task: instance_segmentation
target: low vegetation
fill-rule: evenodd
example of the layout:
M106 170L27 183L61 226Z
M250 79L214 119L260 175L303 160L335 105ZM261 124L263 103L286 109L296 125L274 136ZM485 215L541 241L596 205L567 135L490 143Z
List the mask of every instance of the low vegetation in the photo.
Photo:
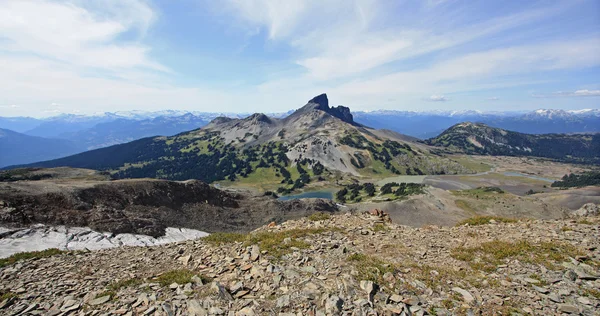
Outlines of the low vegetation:
M175 269L177 270L172 270L164 273L158 276L155 280L162 286L168 286L173 283L182 284L191 283L193 277L198 274L188 269ZM204 276L200 275L201 280L205 283L212 281Z
M573 174L573 173L563 176L562 180L560 181L553 182L551 186L554 187L566 188L575 187L592 186L596 186L600 185L600 171L591 171L581 174Z
M14 293L10 291L6 290L0 290L0 302L2 302L9 299L17 297L18 296Z
M276 258L280 258L285 255L291 252L294 248L299 249L305 249L310 247L310 244L300 239L311 235L318 234L331 230L329 229L293 229L277 232L260 232L249 234L245 242L245 245L258 245L261 250L267 251L268 254Z
M265 231L248 234L232 233L214 233L202 238L205 241L216 246L237 242L242 242L247 246L254 245L258 245L261 250L265 250L269 254L276 258L280 257L291 252L294 248L301 249L309 248L310 244L300 239L311 235L318 234L330 231L337 231L333 228L314 228L312 229L295 229L276 232ZM331 215L324 213L313 213L308 219L315 221L329 219Z
M245 240L247 236L246 234L237 233L233 233L217 232L218 233L213 233L201 239L206 242L216 246L237 242L241 242Z
M314 213L309 216L308 219L312 221L317 221L328 220L332 217L329 214L321 212L316 212L318 213Z
M350 263L354 264L357 269L358 273L357 278L360 280L369 280L380 284L382 283L383 275L388 272L393 273L395 269L394 265L379 258L374 256L371 256L359 253L351 254L347 259Z
M132 279L127 279L113 282L108 285L107 288L109 291L118 292L119 290L124 288L138 286L142 284L144 280L137 278L130 278Z
M544 242L537 244L524 240L513 242L495 240L473 247L460 247L454 248L451 252L451 256L456 259L467 262L475 269L489 272L495 271L497 266L505 263L509 259L516 259L525 263L536 264L540 264L550 269L555 269L557 265L565 261L570 257L575 257L583 253L572 245L553 242Z
M492 216L475 216L462 221L457 224L456 226L464 226L462 225L476 226L489 224L494 222L501 223L513 223L517 222L517 220L508 218Z
M54 248L43 250L42 251L24 252L14 254L7 258L0 259L0 268L17 262L23 260L44 258L60 254L66 253L67 252Z
M401 183L391 182L381 186L378 191L378 186L371 183L367 183L361 184L355 183L345 186L335 194L336 200L342 203L346 203L361 202L374 197L378 197L379 198L384 197L388 200L393 200L402 199L412 195L422 194L426 185L417 183Z

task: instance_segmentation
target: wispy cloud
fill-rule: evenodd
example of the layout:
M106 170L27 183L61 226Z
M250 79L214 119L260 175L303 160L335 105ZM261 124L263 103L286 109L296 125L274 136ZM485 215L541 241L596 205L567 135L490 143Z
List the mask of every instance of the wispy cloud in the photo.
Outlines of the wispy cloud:
M21 107L18 105L12 104L10 105L0 105L0 108L4 108L15 109Z
M554 92L550 94L532 94L532 97L539 98L545 98L568 97L599 97L600 95L600 90L595 90L581 89L583 90L569 91L562 91Z
M485 100L492 101L497 101L501 99L498 97L490 97Z
M356 75L389 63L406 59L453 47L476 39L531 23L557 14L571 5L567 2L490 19L483 22L466 23L449 29L443 25L405 24L396 22L404 20L414 22L412 17L407 13L401 16L391 15L392 11L385 2L362 0L346 1L341 0L323 1L282 2L266 0L243 1L237 0L224 1L242 22L265 28L271 40L286 41L293 47L299 50L300 56L295 62L304 67L311 79L325 80ZM428 1L420 7L407 11L413 14L434 14L418 12L431 10L446 1ZM445 15L442 7L435 15Z

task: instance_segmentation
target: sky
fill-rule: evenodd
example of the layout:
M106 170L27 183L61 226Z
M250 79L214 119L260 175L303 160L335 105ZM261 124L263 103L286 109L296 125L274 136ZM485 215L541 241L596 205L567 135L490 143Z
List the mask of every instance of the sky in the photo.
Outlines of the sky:
M76 0L64 1L42 0L0 0L0 116L24 116L43 117L66 113L86 114L134 110L155 111L167 109L212 112L281 112L300 107L315 95L327 92L331 105L344 104L354 111L389 110L461 110L504 111L546 109L580 109L600 107L600 0L531 1L410 0L280 0Z

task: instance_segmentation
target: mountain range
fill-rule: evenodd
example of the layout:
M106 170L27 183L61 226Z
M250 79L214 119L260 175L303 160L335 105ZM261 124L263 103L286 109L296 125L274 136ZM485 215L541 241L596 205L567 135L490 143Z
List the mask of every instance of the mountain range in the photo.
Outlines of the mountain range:
M0 168L12 164L24 164L32 162L52 159L66 155L128 142L150 136L169 136L202 127L218 117L227 117L237 119L247 117L251 113L212 113L192 111L165 110L156 112L136 111L109 112L88 116L84 115L66 114L43 119L37 119L29 117L0 117L0 128L5 130L2 142L11 144L3 153ZM353 112L353 122L376 129L386 129L402 134L422 139L434 138L451 126L466 121L483 123L489 126L529 134L564 133L600 133L600 110L594 109L565 111L540 109L529 113L517 112L445 111L415 112L403 111L391 111ZM294 111L282 113L269 113L268 117L281 119L291 115ZM28 141L26 136L36 136L35 140ZM65 151L65 146L70 149Z
M330 107L327 96L323 94L309 100L307 104L285 117L277 118L258 113L242 118L217 117L204 127L170 136L147 137L127 143L93 150L62 158L25 165L29 167L58 167L65 166L108 171L113 178L159 178L173 180L199 179L206 182L225 181L248 183L273 183L279 193L289 193L310 183L322 181L336 182L347 177L381 178L397 175L454 174L472 173L469 167L449 157L448 153L521 156L536 156L572 162L596 163L600 161L600 134L560 134L532 135L498 129L481 123L461 123L453 126L438 136L424 141L388 130L371 128L357 122L348 108L343 106Z
M283 118L275 118L257 113L242 119L222 117L216 118L204 127L169 137L150 137L127 143L94 150L55 160L36 163L30 166L43 167L66 166L106 170L116 178L161 178L175 180L198 179L210 182L222 180L245 181L256 177L265 182L272 181L281 184L279 192L290 192L312 181L322 181L336 178L340 174L360 175L431 174L464 173L470 170L450 159L432 154L428 146L417 142L415 138L384 130L376 130L357 123L346 106L329 107L327 95L323 94L312 99L304 106Z

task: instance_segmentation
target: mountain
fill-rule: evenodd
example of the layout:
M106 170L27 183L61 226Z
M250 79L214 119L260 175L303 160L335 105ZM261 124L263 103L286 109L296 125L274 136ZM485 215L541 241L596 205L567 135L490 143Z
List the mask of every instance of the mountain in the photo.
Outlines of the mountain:
M600 162L600 134L543 134L535 135L520 133L492 127L479 123L466 122L457 124L448 129L438 136L424 141L429 145L458 150L470 154L521 156L532 156L549 158L572 162L586 162L595 163Z
M24 134L35 136L53 138L61 138L60 135L66 133L71 133L90 128L97 124L110 121L115 119L115 117L109 116L89 116L69 114L66 114L46 119L40 120L40 124L31 129L24 132Z
M594 109L576 110L570 111L541 109L529 113L515 112L495 112L461 111L414 112L406 111L387 111L357 112L353 115L358 123L376 128L384 128L423 139L431 138L438 135L446 129L456 124L467 121L483 123L490 126L525 133L536 134L559 133L589 133L600 132L600 110Z
M6 129L0 128L0 162L0 167L3 167L16 164L30 163L44 159L52 159L66 156L82 151L77 145L67 140L46 138L31 136Z
M11 130L17 132L22 133L31 129L32 129L41 124L41 120L29 117L0 117L0 128Z
M89 150L129 142L138 139L146 137L159 135L164 136L169 136L204 126L210 122L206 117L193 115L195 114L187 113L179 116L160 116L153 118L140 120L120 118L109 122L105 122L97 124L90 128L69 133L64 133L58 136L61 138L69 139L83 147Z
M413 138L390 131L370 129L355 122L349 109L343 106L329 107L328 97L324 94L311 99L306 105L284 118L274 118L258 113L242 119L222 117L216 118L205 127L169 137L154 137L141 139L128 143L94 150L56 160L35 163L30 166L46 167L69 166L74 167L109 170L115 178L140 178L147 177L177 180L198 179L210 182L226 179L244 181L274 182L280 185L280 193L300 188L312 181L322 181L335 178L337 173L353 175L380 176L399 174L431 174L469 172L469 170L458 163L431 153L428 147L415 142Z

